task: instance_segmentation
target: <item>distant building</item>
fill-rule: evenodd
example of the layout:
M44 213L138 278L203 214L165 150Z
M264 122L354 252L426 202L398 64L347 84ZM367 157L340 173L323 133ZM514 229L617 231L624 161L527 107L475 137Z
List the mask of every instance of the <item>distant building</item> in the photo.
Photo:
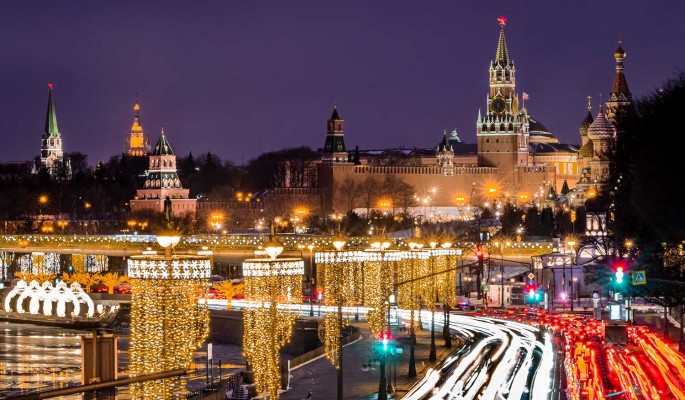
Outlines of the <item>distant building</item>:
M42 136L40 159L40 166L34 164L33 172L36 173L41 169L45 170L54 178L64 178L69 179L71 176L71 166L69 160L64 160L62 138L58 128L53 93L53 83L48 84L49 93L47 113L44 132Z
M158 141L149 157L149 167L143 189L137 189L137 195L130 203L132 211L150 210L164 212L164 203L167 198L171 201L173 215L177 217L189 214L195 214L196 208L196 199L189 199L189 189L184 189L178 177L176 157L162 129L161 135Z
M524 102L530 97L523 92L521 99L516 91L516 68L508 52L503 19L501 20L495 57L488 67L489 83L484 112L479 109L476 121L477 144L462 143L455 130L450 134L444 133L441 141L433 148L394 148L348 151L345 144L344 123L336 106L326 124L326 139L311 179L296 181L286 174L275 190L282 196L300 196L303 189L313 189L312 202L320 205L322 213L359 208L373 208L378 196L397 197L383 202L391 203L393 209L403 209L402 203L411 203L402 192L386 188L383 194L375 193L388 178L397 179L411 186L415 191L413 211L431 219L432 209L444 208L469 209L473 206L495 202L502 204L508 201L521 206L551 204L560 199L579 205L584 201L590 188L600 189L607 181L612 167L610 160L614 147L616 113L630 105L632 100L623 71L625 53L620 45L614 54L616 61L616 74L605 116L602 110L595 119L589 109L580 127L580 145L563 143L539 120L531 116Z
M132 157L143 157L149 155L151 149L148 136L144 134L143 128L140 122L140 106L138 101L136 98L136 102L133 108L134 114L133 124L130 133L125 140L124 153Z

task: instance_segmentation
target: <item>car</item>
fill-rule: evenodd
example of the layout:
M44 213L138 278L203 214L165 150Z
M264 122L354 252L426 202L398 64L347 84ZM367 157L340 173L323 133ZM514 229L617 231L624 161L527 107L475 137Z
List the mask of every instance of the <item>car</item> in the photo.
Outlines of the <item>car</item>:
M130 294L131 292L131 286L129 285L117 285L113 287L113 292L117 294Z
M109 287L106 285L99 283L95 284L93 284L90 288L90 293L108 293L109 291Z

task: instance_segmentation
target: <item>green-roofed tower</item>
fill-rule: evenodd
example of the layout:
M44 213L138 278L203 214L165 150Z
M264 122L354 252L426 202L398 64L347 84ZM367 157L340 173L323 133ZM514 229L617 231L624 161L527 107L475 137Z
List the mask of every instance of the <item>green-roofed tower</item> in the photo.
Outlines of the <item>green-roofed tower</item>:
M48 86L49 90L48 104L44 132L42 136L41 153L40 159L41 161L41 168L45 169L51 176L55 177L59 175L63 177L67 178L71 175L69 163L64 164L62 142L62 138L58 128L53 92L54 85L51 82ZM33 169L37 172L37 167Z

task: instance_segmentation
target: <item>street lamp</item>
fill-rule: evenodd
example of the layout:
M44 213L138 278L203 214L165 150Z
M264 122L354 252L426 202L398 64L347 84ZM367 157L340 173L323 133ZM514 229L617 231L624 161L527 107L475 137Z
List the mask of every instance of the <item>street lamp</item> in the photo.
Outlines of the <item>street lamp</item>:
M44 195L40 195L38 199L39 207L39 213L42 217L43 213L43 207L47 204L49 199L47 195L43 194Z
M575 263L576 263L575 256L576 255L575 251L575 247L576 243L575 239L567 239L567 245L571 248L573 256L571 260L571 292L570 309L573 314L574 308L574 288L576 280L573 276L573 272Z
M309 291L310 313L310 317L314 316L313 298L314 294L314 283L313 258L313 250L314 246L310 243L307 247L309 251L309 267L310 265L309 274Z
M336 290L338 310L337 311L339 334L338 342L337 363L337 400L343 400L343 347L342 343L343 337L343 325L342 316L343 288L339 287ZM347 242L341 237L339 236L334 238L332 243L336 250L336 258L339 258L337 252L340 252ZM338 259L338 268L344 268L343 263L342 265ZM343 275L342 271L337 271L335 272ZM342 282L338 282L340 286L344 283Z
M435 296L430 295L431 301L435 302L431 308L431 340L429 356L429 361L436 361L437 357L435 341L435 308L438 301L438 297L436 280L435 275L435 257L430 257L430 268L432 284L432 290L435 294ZM434 250L438 243L432 240L429 244L432 250Z
M445 293L446 295L443 299L443 311L444 315L443 328L443 337L445 341L445 348L452 348L450 325L450 313L451 305L447 303L449 302L449 298L447 294L453 292L449 288L454 286L457 282L452 282L451 278L452 274L450 273L444 278L446 287ZM441 244L440 247L446 250L452 246L451 242L446 241ZM447 266L448 269L454 267L448 263ZM449 257L448 260L452 260ZM455 273L455 279L456 277L456 271Z

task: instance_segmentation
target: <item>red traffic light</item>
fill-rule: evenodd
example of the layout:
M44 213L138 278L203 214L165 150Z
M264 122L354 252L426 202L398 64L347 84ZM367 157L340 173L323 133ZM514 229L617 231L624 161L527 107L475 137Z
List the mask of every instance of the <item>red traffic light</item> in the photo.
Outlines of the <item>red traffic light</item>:
M479 248L475 251L475 253L478 259L483 259L483 255L484 255L483 251Z

